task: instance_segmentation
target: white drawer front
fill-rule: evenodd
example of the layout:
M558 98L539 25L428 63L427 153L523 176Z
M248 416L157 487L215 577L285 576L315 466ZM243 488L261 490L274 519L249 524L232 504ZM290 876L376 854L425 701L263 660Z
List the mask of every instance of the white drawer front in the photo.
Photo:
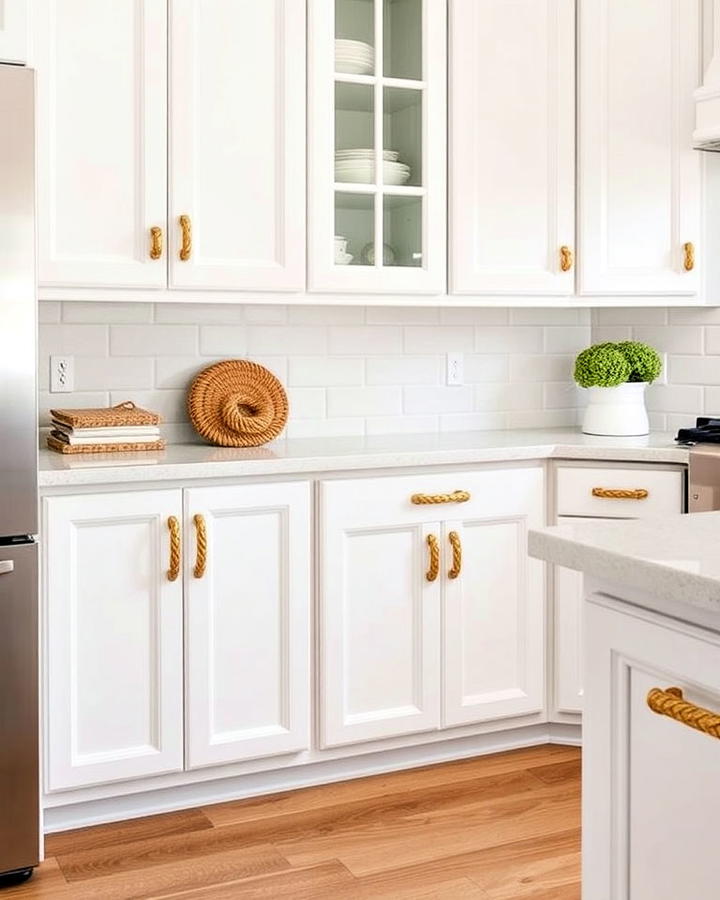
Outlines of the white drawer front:
M617 468L607 467L587 468L563 466L557 468L557 491L556 514L561 515L621 518L641 518L652 515L683 512L684 507L684 473L682 469L672 470L648 468ZM621 492L631 492L626 497Z

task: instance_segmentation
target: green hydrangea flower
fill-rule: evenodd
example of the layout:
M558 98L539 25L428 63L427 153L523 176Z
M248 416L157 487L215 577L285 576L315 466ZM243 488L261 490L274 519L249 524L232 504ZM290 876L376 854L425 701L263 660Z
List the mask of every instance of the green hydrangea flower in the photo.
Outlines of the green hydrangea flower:
M641 342L633 341L626 341L616 344L617 349L623 354L629 363L632 370L628 382L651 382L658 378L662 370L662 360L658 353L650 346Z
M576 357L574 376L576 383L585 388L596 386L607 387L619 385L628 381L632 371L631 366L624 354L615 345L607 343L590 346Z

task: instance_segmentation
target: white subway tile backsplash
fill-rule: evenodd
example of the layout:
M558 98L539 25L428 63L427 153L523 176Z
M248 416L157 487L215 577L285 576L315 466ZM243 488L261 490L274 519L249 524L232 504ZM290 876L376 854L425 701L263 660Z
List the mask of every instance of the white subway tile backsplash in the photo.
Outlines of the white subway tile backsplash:
M285 433L290 438L344 437L348 436L361 436L365 434L365 424L363 418L343 418L295 419L291 413Z
M334 354L368 355L383 354L401 354L403 350L403 331L401 327L393 326L330 326L329 331L329 353Z
M507 308L479 307L452 307L440 309L440 320L443 325L505 325L509 323L509 312Z
M553 381L572 380L574 368L574 357L570 355L531 354L527 355L514 355L510 357L510 382ZM588 335L588 345L590 340Z
M668 381L671 383L705 385L720 385L720 357L704 356L672 356L669 360L669 376Z
M589 326L591 322L591 310L587 309L541 308L516 308L510 310L510 323L514 325L535 325L539 326L562 325L580 325Z
M385 387L331 387L327 389L327 408L328 416L376 416L398 414L402 413L402 390L399 386Z
M127 359L116 357L88 357L78 356L74 363L74 388L80 391L92 390L101 384L106 390L125 389L152 389L154 385L154 367L153 360L149 358L140 358L128 363Z
M464 357L464 379L466 383L471 384L494 382L507 382L510 378L510 364L508 355L474 354L469 354Z
M186 390L150 390L146 391L124 390L110 391L110 404L115 405L129 400L141 407L151 410L160 414L166 423L182 423L187 421L186 406Z
M324 388L308 387L297 387L287 389L289 406L292 411L293 417L305 419L311 418L323 418L326 414L326 393Z
M155 306L155 322L163 324L193 324L197 325L210 324L239 324L245 321L245 307L232 304L208 304L163 303Z
M475 330L475 351L483 353L538 353L543 351L543 329L536 326L489 327L477 326Z
M544 328L544 350L548 353L571 353L575 354L587 346L588 329L583 326L553 326Z
M200 358L196 356L168 356L166 357L158 357L155 361L155 379L154 386L158 389L164 390L171 389L187 389L195 376L205 367L212 364L215 360ZM127 365L127 360L122 361Z
M286 323L288 319L287 307L284 305L248 305L244 307L245 320L248 324L267 325L281 325Z
M469 412L473 411L474 395L474 388L470 386L429 386L412 385L403 387L404 399L404 412L411 414L418 414L464 412Z
M105 303L87 302L65 302L62 306L62 321L66 323L105 323L110 324L133 323L151 323L153 319L153 304L147 303L125 302L109 302Z
M305 324L322 326L333 325L356 325L365 323L365 311L363 307L341 306L311 306L299 305L288 307L287 320L290 325L301 325Z
M288 361L288 383L292 386L354 386L363 384L365 361L360 357L300 356L293 356Z
M158 324L151 327L144 325L120 325L110 326L110 353L115 356L146 356L153 357L167 355L183 355L196 353L198 348L198 329L191 325L172 325Z
M327 336L326 329L322 327L304 325L290 326L277 325L279 326L249 326L247 330L247 351L249 356L256 354L282 354L286 355L301 354L324 354L327 349Z
M667 321L667 308L628 308L618 307L616 308L598 308L593 311L593 325L664 325Z
M401 307L369 307L366 311L365 321L369 325L384 325L437 324L439 320L439 309L432 307L405 308Z
M665 326L637 326L633 328L633 339L649 344L661 353L682 354L701 354L703 350L703 337L702 330L694 326L686 326L676 325L671 327ZM719 352L708 348L706 352ZM720 349L720 341L718 341L718 349ZM708 333L714 329L707 329Z
M109 342L109 330L107 325L82 325L49 324L40 326L39 335L39 353L40 359L56 354L79 356L102 356L107 355Z
M440 416L440 432L446 432L471 431L476 430L500 430L507 427L507 413L482 412L480 413L466 413L446 414Z
M411 326L404 329L404 352L411 354L424 354L454 352L472 352L474 348L473 328L446 326L425 327L419 326Z
M648 410L659 412L677 412L694 409L699 410L703 407L703 387L698 386L671 384L651 384L646 391L646 403Z
M61 321L62 307L62 303L58 301L43 301L38 304L38 322L41 324L48 323L57 323Z
M204 356L214 356L241 357L245 356L247 349L247 328L242 325L205 325L200 327L199 336L199 352Z
M439 416L427 415L397 415L391 416L370 417L366 418L366 434L370 435L389 434L423 434L437 432L439 428Z
M437 356L384 356L368 358L365 364L366 370L366 381L368 385L440 384L443 357Z
M515 384L484 384L476 386L475 391L474 408L479 411L494 411L541 408L543 404L543 387L541 383L519 385Z

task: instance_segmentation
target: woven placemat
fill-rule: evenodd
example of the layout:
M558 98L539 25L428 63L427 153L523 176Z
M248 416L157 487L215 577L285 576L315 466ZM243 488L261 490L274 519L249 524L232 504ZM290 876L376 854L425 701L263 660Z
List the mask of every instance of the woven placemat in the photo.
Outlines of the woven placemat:
M48 449L64 454L86 454L127 452L161 450L165 449L165 441L161 439L156 441L136 443L93 444L77 445L71 445L57 439L48 434L47 441Z
M97 427L155 425L159 424L162 420L158 414L136 406L132 401L126 401L113 407L107 408L55 409L50 410L51 416L57 421L74 428L88 428Z
M277 377L260 364L241 359L223 361L206 368L194 380L188 393L188 414L193 425L200 435L213 444L232 447L250 447L265 444L278 436L286 424L288 415L288 402L286 392Z

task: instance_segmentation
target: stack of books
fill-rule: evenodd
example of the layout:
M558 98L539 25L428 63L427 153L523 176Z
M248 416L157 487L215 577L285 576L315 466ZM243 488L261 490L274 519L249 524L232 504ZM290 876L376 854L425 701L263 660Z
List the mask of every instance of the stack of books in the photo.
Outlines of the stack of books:
M50 449L66 454L72 453L121 452L143 450L163 450L166 444L161 437L159 425L162 419L158 414L137 407L129 401L111 408L85 409L51 409L52 429L46 443Z

